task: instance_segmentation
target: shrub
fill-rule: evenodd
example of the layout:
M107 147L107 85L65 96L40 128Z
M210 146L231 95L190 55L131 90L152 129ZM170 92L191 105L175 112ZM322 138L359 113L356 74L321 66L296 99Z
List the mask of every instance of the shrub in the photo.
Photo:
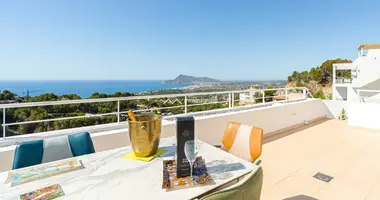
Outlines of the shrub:
M342 108L340 115L338 117L339 120L347 120L348 119L347 114L344 108Z
M318 91L313 93L313 97L316 98L322 99L326 99L326 98L322 90L318 90Z
M298 81L296 83L296 87L305 87L305 86L302 82Z

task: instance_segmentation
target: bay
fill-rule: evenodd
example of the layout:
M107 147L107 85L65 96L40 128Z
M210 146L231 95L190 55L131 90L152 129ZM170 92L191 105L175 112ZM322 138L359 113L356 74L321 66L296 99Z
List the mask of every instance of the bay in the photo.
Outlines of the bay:
M21 96L25 96L29 90L29 96L37 96L41 94L49 93L53 93L57 95L70 94L76 94L84 98L90 97L94 92L109 94L113 94L116 92L128 92L132 93L139 92L144 92L154 90L162 90L174 88L180 88L185 87L190 85L186 84L161 84L161 80L58 80L60 81L52 80L30 80L26 81L18 80L10 81L0 81L0 90L8 90Z

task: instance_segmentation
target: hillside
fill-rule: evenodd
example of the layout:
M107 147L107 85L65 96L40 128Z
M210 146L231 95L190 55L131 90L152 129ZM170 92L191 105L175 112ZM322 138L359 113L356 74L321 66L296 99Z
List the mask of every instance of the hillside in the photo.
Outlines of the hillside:
M331 99L332 95L332 86L328 84L329 85L322 85L315 81L311 81L308 83L304 83L301 85L298 83L294 81L290 82L288 82L285 87L298 87L300 86L308 88L312 94L315 98L327 99Z
M332 83L333 63L352 63L352 61L347 59L343 59L337 58L338 59L328 60L324 61L320 66L314 67L308 71L306 70L301 72L295 71L287 78L288 82L286 86L289 87L307 87L315 98L330 99L332 95ZM351 78L351 72L348 70L341 70L335 74L339 77Z
M207 77L197 77L185 75L180 74L182 75L177 76L175 79L171 80L167 80L162 82L162 83L167 84L194 84L211 83L215 83L220 82L219 80Z

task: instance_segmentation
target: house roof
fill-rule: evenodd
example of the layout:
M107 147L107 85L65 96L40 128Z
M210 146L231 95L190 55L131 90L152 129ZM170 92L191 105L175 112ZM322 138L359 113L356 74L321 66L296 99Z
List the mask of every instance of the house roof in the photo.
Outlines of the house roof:
M380 49L380 43L375 43L371 44L360 44L358 48L358 50L364 49L362 50L376 49Z

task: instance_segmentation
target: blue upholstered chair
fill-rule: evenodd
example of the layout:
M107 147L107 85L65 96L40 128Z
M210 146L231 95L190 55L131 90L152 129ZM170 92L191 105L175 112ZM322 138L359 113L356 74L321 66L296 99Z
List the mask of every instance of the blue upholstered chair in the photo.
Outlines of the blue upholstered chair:
M91 137L89 133L87 132L83 132L85 133L80 133L76 134L68 135L68 138L70 145L71 150L74 157L88 154L95 153L95 151Z
M83 133L73 134L69 135L50 138L42 140L26 142L22 143L16 147L13 164L13 169L17 169L54 161L88 154L94 153L95 151L91 137L87 131Z

